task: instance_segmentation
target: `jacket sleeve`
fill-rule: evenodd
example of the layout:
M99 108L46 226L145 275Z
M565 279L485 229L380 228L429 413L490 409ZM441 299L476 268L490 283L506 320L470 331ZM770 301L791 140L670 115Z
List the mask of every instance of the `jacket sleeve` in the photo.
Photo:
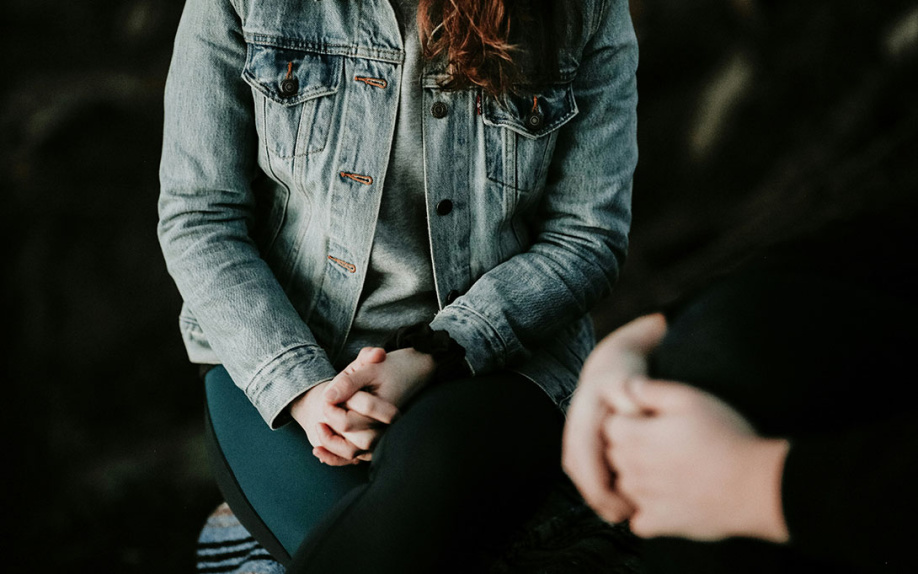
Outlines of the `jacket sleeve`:
M914 522L918 507L915 485L918 477L918 422L912 413L852 428L842 433L793 440L785 465L782 490L784 512L793 545L801 551L816 557L860 565L868 571L903 571L907 564L914 566Z
M336 373L265 262L249 234L254 205L251 183L256 173L257 146L251 91L241 78L246 52L239 18L229 0L188 0L179 26L165 93L164 144L160 171L161 187L158 233L167 266L185 302L199 322L212 348L237 384L273 428L283 423L287 405L297 396Z
M611 291L626 256L631 214L632 177L637 160L636 124L638 48L626 0L609 0L595 16L592 34L587 40L573 84L574 96L580 112L560 130L535 225L535 239L529 250L514 256L482 275L463 296L443 309L431 323L432 328L445 330L466 349L467 362L475 375L498 369L527 355L542 342L590 311L594 305Z

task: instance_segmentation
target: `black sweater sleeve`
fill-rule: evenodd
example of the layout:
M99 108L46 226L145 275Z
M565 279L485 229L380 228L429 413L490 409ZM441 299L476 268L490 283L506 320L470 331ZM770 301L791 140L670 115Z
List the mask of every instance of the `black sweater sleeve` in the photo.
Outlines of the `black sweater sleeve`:
M905 564L918 561L918 492L918 407L910 397L916 377L914 354L918 313L911 288L916 258L902 254L899 264L888 257L885 265L847 267L832 254L847 252L839 247L853 244L838 240L788 251L792 256L769 257L769 264L752 266L706 288L669 312L670 330L651 360L651 372L655 377L686 381L722 398L743 414L762 435L786 437L791 443L783 478L783 506L793 545L800 553L835 563L860 565L870 571L908 571Z
M807 554L860 565L870 571L900 572L917 562L915 545L918 541L918 479L918 416L903 414L882 421L853 426L847 431L792 440L783 477L783 506L793 545ZM865 380L864 393L880 392ZM851 412L852 419L858 417L858 412Z
M668 310L669 331L651 358L652 377L684 381L717 395L743 414L762 435L789 438L791 445L783 476L783 505L793 548L822 562L860 565L870 572L918 572L918 548L918 406L911 397L915 382L918 315L918 233L914 232L917 214L914 209L882 214L840 227L838 231L779 247L679 302Z

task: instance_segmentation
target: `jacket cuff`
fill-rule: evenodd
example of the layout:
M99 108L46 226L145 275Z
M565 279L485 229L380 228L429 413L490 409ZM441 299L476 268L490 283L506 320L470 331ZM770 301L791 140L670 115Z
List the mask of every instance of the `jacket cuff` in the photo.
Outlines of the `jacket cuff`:
M288 407L292 401L313 387L334 377L337 373L328 360L324 350L314 345L304 345L288 349L260 368L253 377L245 389L245 393L270 428L276 429L291 421Z
M479 375L501 369L506 365L510 350L506 340L483 316L464 306L454 303L441 311L430 324L431 329L446 331L452 339L465 349L465 360L473 377Z

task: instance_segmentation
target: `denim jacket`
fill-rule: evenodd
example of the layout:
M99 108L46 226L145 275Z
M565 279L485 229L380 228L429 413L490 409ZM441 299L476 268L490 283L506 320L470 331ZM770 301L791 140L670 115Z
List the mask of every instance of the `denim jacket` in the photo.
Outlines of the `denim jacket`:
M395 13L387 0L188 0L178 31L167 84L158 232L167 265L185 301L179 322L191 361L223 364L270 426L286 422L285 407L297 396L333 375L351 359L341 354L361 295L394 133L404 53ZM595 342L587 312L613 288L626 254L633 172L636 162L636 87L637 47L626 0L584 0L579 42L560 53L560 78L548 84L528 86L501 101L475 90L441 91L443 72L433 65L423 78L423 162L426 179L427 225L439 311L430 326L446 331L466 349L466 360L474 375L507 368L531 378L562 408L572 394L582 362Z

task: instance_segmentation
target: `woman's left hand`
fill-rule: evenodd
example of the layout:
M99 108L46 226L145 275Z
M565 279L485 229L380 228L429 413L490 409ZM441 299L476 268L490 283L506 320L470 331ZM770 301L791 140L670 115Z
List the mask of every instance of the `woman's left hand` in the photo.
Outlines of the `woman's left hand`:
M361 350L357 359L335 377L327 386L324 393L325 405L323 412L328 423L322 426L321 440L330 447L343 437L365 451L357 456L357 460L368 461L372 459L372 450L385 429L373 421L379 418L375 413L363 409L361 405L365 402L372 407L372 402L358 400L369 392L397 408L402 405L428 382L437 366L430 355L410 349L397 350L387 354L383 349L367 347ZM350 464L354 462L336 455L327 448L319 447L313 452L322 462L332 465Z
M330 385L330 381L317 390L320 398L321 421L316 425L312 434L318 444L314 444L313 454L323 463L334 466L348 465L371 460L373 448L387 425L398 415L398 408L366 392L357 392L346 400L336 403L327 402L324 396L324 389ZM357 357L343 372L351 374L368 365L385 360L385 352L381 349L368 347L361 350Z
M348 402L358 391L367 391L398 407L402 406L431 379L437 366L431 355L409 348L396 350L388 353L379 348L366 348L361 351L362 356L377 358L381 352L385 357L380 361L370 362L366 361L350 366L337 375L325 390L325 400L333 405Z

